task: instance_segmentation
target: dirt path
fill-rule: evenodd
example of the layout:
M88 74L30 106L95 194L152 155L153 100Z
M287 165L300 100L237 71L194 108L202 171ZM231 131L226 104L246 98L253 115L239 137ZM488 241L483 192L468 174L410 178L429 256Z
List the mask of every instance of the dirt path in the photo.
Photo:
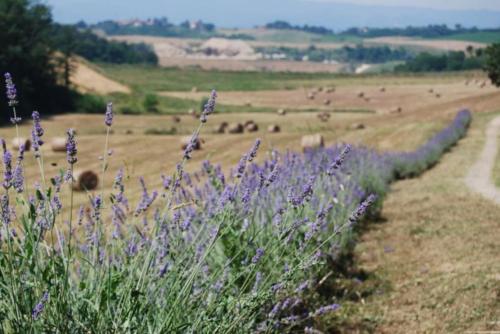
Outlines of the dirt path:
M472 190L495 202L495 203L500 204L500 190L495 185L492 180L492 173L495 163L498 150L498 143L500 132L500 115L490 122L486 130L486 142L483 150L477 161L470 170L465 180L468 187Z
M387 222L369 225L355 251L361 267L381 282L360 308L359 315L361 323L372 322L376 333L471 333L482 331L500 331L500 240L497 233L500 228L500 207L464 186L464 179L473 162L472 158L483 148L485 141L484 130L493 115L475 114L475 119L468 135L449 153L445 155L440 163L421 177L395 183L384 205L383 216ZM369 287L374 279L370 279L365 283Z

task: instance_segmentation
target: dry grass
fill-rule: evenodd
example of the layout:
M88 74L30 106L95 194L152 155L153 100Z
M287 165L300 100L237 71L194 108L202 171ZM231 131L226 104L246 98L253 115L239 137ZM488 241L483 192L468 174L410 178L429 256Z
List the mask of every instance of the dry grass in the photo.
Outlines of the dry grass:
M111 79L98 72L80 59L77 59L72 63L73 69L71 76L71 81L79 91L86 93L110 94L111 93L125 93L127 94L131 92L130 88Z
M469 192L463 180L484 142L483 130L491 115L477 115L468 136L444 158L440 164L420 178L396 183L385 204L383 215L387 222L374 225L364 235L356 250L363 268L375 274L388 283L389 288L383 288L362 307L360 313L366 319L373 319L378 322L377 333L454 333L468 331L500 330L500 241L496 232L500 227L500 208L476 195Z

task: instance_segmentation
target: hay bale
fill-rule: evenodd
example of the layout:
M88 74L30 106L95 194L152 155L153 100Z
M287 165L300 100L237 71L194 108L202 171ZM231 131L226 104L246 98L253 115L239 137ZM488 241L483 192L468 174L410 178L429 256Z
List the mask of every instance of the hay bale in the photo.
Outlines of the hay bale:
M227 126L228 133L233 134L238 134L243 133L244 129L244 126L240 123L232 123Z
M436 98L440 98L441 96L441 94L437 93L435 95Z
M319 121L326 122L328 121L330 117L330 113L326 112L321 112L317 114L317 117L321 120Z
M322 87L318 87L317 90L317 92L323 92L324 88Z
M51 147L52 151L57 152L66 152L66 145L67 141L65 137L56 137L51 140Z
M280 126L275 124L270 124L272 125L269 125L267 130L268 130L269 133L279 133L281 130Z
M198 88L195 86L193 86L191 90L192 93L197 93L198 92Z
M331 100L329 99L325 99L324 101L324 105L329 106L331 104Z
M402 107L398 106L400 107L394 108L396 109L390 110L391 115L392 114L397 113L401 113L402 111Z
M307 96L308 99L310 100L314 100L315 98L315 93L313 92L309 92Z
M181 122L181 118L178 116L174 115L173 117L172 115L172 121L175 123L179 123Z
M73 186L73 190L78 191L89 191L94 190L98 187L99 183L99 179L98 174L91 170L76 170L73 174L74 181Z
M379 91L383 93L384 92L386 91L386 88L384 87L380 87Z
M360 98L364 98L365 97L365 93L363 91L359 91L361 92L358 92L357 96Z
M188 110L188 115L192 116L196 118L197 117L197 113L195 109L192 108Z
M227 127L227 123L225 122L224 122L220 124L216 126L215 125L213 132L217 134L221 134L225 133L225 131Z
M301 146L303 150L303 151L321 148L325 147L324 146L324 139L322 135L320 134L315 134L313 135L306 135L302 137L301 142Z
M248 100L245 102L245 106L250 107L252 106L252 102Z
M285 109L278 109L277 113L279 114L277 115L284 116L285 116L287 112Z
M244 123L244 127L248 126L247 125L255 123L253 120L248 120Z
M185 136L181 138L181 149L184 150L186 149L191 142L192 138L192 136ZM200 150L201 148L201 142L199 137L197 137L194 142L193 149L196 150Z
M12 140L12 146L14 150L19 150L21 145L24 145L25 151L29 151L31 147L31 140L27 138L21 137L17 137Z
M432 88L427 91L432 94L433 92L434 94L434 89Z
M483 81L480 86L480 88L484 88L486 85L486 81Z
M132 135L133 134L133 130L129 129L128 128L125 132L126 135Z
M348 129L351 130L360 130L365 129L365 125L362 123L354 123L350 125Z
M255 132L259 130L257 129L259 129L257 124L252 122L253 123L247 123L249 124L245 125L245 129L249 132Z

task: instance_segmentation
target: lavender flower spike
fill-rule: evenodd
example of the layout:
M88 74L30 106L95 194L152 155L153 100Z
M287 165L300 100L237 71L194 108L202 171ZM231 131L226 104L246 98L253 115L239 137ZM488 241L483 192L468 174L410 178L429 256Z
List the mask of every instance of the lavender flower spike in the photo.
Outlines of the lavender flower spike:
M18 101L17 100L17 91L12 79L11 74L7 72L7 73L4 74L6 90L6 94L8 101L9 106L13 107L13 106L17 105Z
M376 198L375 194L371 194L366 200L361 203L357 209L353 212L349 218L349 226L351 226L363 216L368 208L370 206L375 202Z
M12 186L12 177L13 179L12 170L12 154L7 150L5 141L2 138L1 144L2 142L3 152L4 176L3 188L8 189Z
M22 193L24 190L24 174L23 169L22 162L24 159L25 145L20 145L19 152L19 153L13 175L12 185L14 188L18 193Z
M47 291L46 291L43 296L41 300L39 302L34 308L32 312L32 316L33 320L37 320L43 311L46 303L48 300L49 295Z
M257 152L261 143L261 141L260 139L256 139L254 146L252 148L249 153L248 158L248 162L252 162L256 157L257 156Z
M212 114L215 110L217 94L216 90L212 90L211 94L209 99L205 105L200 117L200 120L202 123L206 123L208 115Z
M113 105L111 102L107 104L105 115L105 125L109 127L113 126L112 125L113 119Z
M327 171L327 174L331 176L332 174L333 176L334 171L340 169L340 168L343 164L347 156L351 150L351 145L347 144L331 165L329 167Z
M77 153L77 149L75 137L75 130L71 128L67 131L67 141L66 145L67 159L68 163L71 165L75 164L77 161L77 156L76 158Z
M253 264L257 264L260 260L264 254L265 253L264 249L260 248L259 247L256 251L256 253L252 259L251 261Z

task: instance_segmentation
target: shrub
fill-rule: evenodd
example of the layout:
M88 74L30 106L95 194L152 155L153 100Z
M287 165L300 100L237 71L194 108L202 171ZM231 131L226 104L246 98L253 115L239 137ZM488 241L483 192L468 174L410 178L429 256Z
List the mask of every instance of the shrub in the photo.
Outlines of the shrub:
M158 108L159 102L158 98L156 94L154 94L150 93L145 95L143 102L143 106L146 111L149 112L155 113L159 111Z
M76 100L75 105L75 111L83 113L102 113L106 104L105 100L100 96L92 94L84 94L79 96Z

